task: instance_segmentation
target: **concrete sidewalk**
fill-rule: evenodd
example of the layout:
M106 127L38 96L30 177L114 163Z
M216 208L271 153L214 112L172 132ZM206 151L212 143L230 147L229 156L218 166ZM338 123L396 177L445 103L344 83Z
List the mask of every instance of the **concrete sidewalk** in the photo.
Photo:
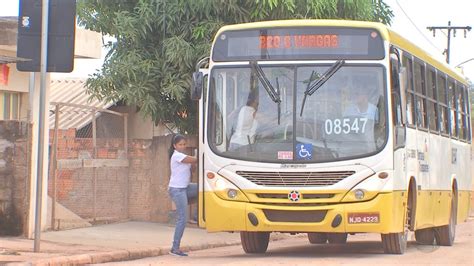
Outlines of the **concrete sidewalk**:
M170 248L174 231L174 225L144 222L126 222L62 231L42 232L41 236L40 253L33 252L34 241L17 237L0 237L0 265L65 265L99 263L130 260L167 254ZM198 250L223 246L240 244L240 237L238 233L208 233L203 229L198 228L194 225L187 225L181 244L182 249L186 251ZM288 235L278 234L272 234L272 240L276 240L289 237Z

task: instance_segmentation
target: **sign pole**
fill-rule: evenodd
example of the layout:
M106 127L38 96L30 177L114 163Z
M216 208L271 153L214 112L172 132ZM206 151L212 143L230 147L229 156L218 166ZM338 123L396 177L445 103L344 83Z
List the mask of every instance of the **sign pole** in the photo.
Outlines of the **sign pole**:
M36 204L35 217L34 252L40 252L42 205L43 181L44 144L45 132L45 115L46 81L48 42L48 29L49 7L49 0L42 0L42 19L41 42L41 63L40 68L41 72L40 87L39 117L38 130L38 160L36 190Z

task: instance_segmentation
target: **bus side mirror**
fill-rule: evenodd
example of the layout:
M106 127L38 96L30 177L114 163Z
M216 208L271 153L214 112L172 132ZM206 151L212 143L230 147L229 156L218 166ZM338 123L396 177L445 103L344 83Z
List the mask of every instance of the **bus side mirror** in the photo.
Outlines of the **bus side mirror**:
M399 79L399 92L401 108L401 119L402 125L405 125L407 121L407 112L406 108L407 104L406 95L406 90L408 86L408 81L406 68L401 66L398 77Z
M203 87L203 73L199 71L193 73L191 91L191 99L194 100L200 100L201 98Z

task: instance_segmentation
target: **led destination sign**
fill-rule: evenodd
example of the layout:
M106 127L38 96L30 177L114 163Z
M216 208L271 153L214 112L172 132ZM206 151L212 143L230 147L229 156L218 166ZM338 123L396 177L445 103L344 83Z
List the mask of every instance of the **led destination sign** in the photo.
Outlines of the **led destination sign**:
M323 59L382 59L384 56L383 40L375 29L361 28L319 27L299 27L297 28L288 28L254 29L222 32L216 39L212 53L213 61L236 61L259 60L300 60Z
M331 35L327 34L323 35L313 34L315 35L288 35L284 36L272 35L264 35L259 37L259 45L260 49L277 49L300 48L308 48L312 47L317 48L322 48L326 47L331 48L336 48L339 46L338 35Z

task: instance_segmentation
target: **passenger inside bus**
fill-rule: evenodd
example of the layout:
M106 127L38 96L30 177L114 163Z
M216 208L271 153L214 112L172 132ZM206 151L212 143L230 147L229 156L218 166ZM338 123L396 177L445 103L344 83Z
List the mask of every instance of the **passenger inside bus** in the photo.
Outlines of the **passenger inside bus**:
M230 140L229 150L234 151L243 146L252 144L255 140L256 130L258 126L258 122L255 118L259 103L258 99L258 95L255 91L251 91L248 96L247 102L245 106L240 109L235 130Z

